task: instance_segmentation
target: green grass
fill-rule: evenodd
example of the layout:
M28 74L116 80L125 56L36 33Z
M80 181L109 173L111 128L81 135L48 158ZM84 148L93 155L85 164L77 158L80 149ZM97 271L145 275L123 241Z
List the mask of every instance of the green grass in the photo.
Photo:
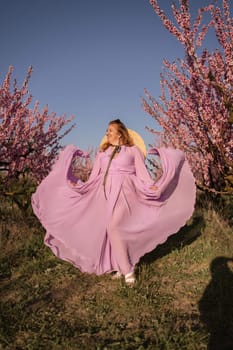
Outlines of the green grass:
M46 349L63 350L111 350L141 350L146 349L157 350L195 350L213 349L212 342L218 345L215 349L233 349L233 339L230 339L233 327L233 262L225 259L232 256L233 242L231 201L212 206L202 198L198 203L193 217L179 233L170 237L167 242L142 258L137 267L137 284L132 288L127 287L122 280L112 280L109 275L99 276L84 274L68 263L58 260L43 243L44 230L33 216L25 221L17 210L5 205L0 208L0 242L1 246L0 263L0 349L13 350L19 349L28 350Z

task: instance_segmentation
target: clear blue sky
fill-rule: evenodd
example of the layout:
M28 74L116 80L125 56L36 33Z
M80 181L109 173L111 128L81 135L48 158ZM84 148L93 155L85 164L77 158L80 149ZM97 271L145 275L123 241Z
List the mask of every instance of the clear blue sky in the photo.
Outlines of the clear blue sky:
M145 126L156 128L156 122L142 110L141 99L144 95L144 88L148 89L156 99L160 93L160 75L162 68L162 60L166 58L172 60L183 56L183 49L173 36L164 29L148 0L0 0L0 45L1 49L0 66L0 78L2 82L10 64L15 67L14 76L20 84L24 78L28 67L32 65L34 70L29 87L35 101L39 100L41 108L48 103L50 113L54 111L59 115L66 114L75 116L76 128L63 140L65 144L72 143L86 150L90 146L97 147L106 129L108 122L113 119L119 118L129 127L139 132L143 137L147 145L153 142L153 136L146 130ZM196 14L197 8L209 3L211 0L190 0L192 13ZM161 6L169 15L171 0L160 0ZM210 39L213 46L217 45L213 35Z

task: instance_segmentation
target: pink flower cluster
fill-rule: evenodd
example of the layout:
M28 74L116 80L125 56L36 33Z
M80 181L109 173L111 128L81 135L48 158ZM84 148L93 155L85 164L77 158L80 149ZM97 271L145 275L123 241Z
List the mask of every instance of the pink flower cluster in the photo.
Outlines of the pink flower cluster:
M224 191L229 191L233 193L233 183L228 181L233 174L233 60L233 20L230 16L229 4L228 0L222 0L222 8L212 5L199 9L197 17L192 25L188 0L180 0L180 7L172 6L173 14L177 24L177 27L166 16L159 6L157 0L150 0L153 9L161 19L163 24L183 45L185 53L185 57L172 63L164 59L164 70L161 76L161 95L158 101L153 98L147 90L145 90L146 97L142 100L144 110L154 118L163 131L159 136L159 142L168 145L184 150L191 165L198 185L202 188L213 192ZM210 27L214 28L219 47L212 52L205 49L199 50ZM209 22L202 25L203 13L209 14Z
M2 182L6 185L10 180L18 179L26 174L30 174L35 181L40 181L47 175L56 156L60 147L60 141L75 125L69 126L67 130L60 133L63 127L71 122L73 117L68 118L64 115L58 117L55 112L49 114L47 105L40 111L38 102L35 103L33 108L30 108L32 97L28 92L28 85L33 69L29 67L25 80L21 87L18 87L16 81L11 85L13 67L9 67L9 69L5 79L0 87L0 171L2 175Z

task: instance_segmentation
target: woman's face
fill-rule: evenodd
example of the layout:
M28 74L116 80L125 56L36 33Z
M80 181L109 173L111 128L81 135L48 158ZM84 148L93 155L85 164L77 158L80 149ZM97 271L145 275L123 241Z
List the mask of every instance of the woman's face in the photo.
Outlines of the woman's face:
M115 145L119 145L120 143L120 133L118 131L117 125L115 124L110 124L108 127L106 132L107 140L110 144Z

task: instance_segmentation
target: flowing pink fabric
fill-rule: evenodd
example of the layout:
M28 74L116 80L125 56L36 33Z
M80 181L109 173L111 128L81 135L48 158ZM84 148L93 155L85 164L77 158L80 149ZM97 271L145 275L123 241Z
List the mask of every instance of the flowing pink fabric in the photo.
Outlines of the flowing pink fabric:
M176 233L192 215L194 208L196 192L195 181L187 162L182 151L169 148L161 148L157 150L160 157L163 174L156 183L158 189L152 191L151 187L154 183L146 168L143 155L137 146L128 147L122 146L120 153L112 161L106 183L106 198L103 187L103 179L111 152L110 148L97 154L91 174L87 182L78 181L75 187L70 182L70 167L73 156L77 150L76 146L68 145L60 154L50 173L41 183L32 197L33 210L46 230L44 242L50 247L56 256L71 263L84 272L100 274L116 271L120 271L125 274L132 270L141 257L152 250L167 239L169 235Z

